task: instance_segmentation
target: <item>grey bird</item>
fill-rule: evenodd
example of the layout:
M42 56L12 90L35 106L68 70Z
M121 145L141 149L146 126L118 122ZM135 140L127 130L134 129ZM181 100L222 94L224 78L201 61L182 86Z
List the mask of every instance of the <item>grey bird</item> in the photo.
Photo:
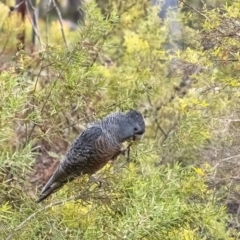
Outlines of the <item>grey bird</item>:
M38 203L45 199L53 193L60 189L64 184L73 180L77 177L86 174L91 175L93 174L105 166L109 161L114 159L123 152L123 142L132 140L133 141L137 141L141 139L145 131L145 123L142 115L139 111L131 110L125 113L121 112L118 112L108 115L100 121L89 124L85 130L80 134L72 144L66 154L63 160L55 171L52 176L43 188L37 201Z

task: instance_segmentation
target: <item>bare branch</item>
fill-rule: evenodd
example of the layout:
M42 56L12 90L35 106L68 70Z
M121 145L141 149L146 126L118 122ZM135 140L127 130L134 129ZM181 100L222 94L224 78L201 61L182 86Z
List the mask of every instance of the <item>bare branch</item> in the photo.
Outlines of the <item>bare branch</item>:
M35 33L38 38L40 43L41 43L41 46L45 46L45 45L42 40L40 36L40 34L38 30L37 25L35 27L35 25L32 19L29 8L28 4L26 4L27 14L30 22ZM30 4L32 9L33 9L34 13L34 18L36 17L35 14L35 7L34 9L33 5ZM29 1L30 3L30 0Z
M57 13L60 25L60 28L64 42L67 47L67 43L63 27L63 23L62 23L63 21L61 13L57 5L55 0L49 0L52 1L53 5L53 8L55 8Z
M45 22L46 22L45 26L47 27L45 27L46 33L46 43L48 46L48 30L49 18L49 14L50 10L51 0L49 0L47 3L47 11L46 18Z
M196 9L187 2L185 0L181 0L179 1L186 5L191 9L205 18L205 19L210 20L206 15L202 13L198 10Z
M20 2L14 6L11 6L10 8L11 12L15 10L22 5L25 1L26 0L24 0Z
M20 14L21 18L22 25L23 24L25 24L26 7L26 3L25 1L21 2L18 0L16 2L18 7L12 9L11 7L11 11L15 9L16 9L19 14ZM24 48L25 44L25 28L21 31L22 32L17 34L17 38L20 42L20 45L18 42L17 46L17 50L19 50L23 48Z
M156 111L155 114L154 120L156 124L158 129L161 131L164 136L164 142L166 140L168 136L159 123L156 117L157 113ZM153 105L149 95L146 97L148 97L148 101L151 106L153 107ZM161 109L162 105L161 105L158 110L159 111Z
M40 37L40 33L38 25L38 9L34 7L33 2L32 4L32 0L28 0L28 2L33 12L33 22L34 26L37 30L39 34ZM33 46L35 43L35 31L33 28L32 40Z
M10 240L16 232L22 229L25 225L28 222L32 219L39 213L47 210L52 207L65 204L66 203L72 201L76 201L80 199L84 199L84 197L87 192L91 187L94 183L93 182L89 180L85 187L81 193L82 194L76 195L78 196L71 197L67 199L53 203L50 204L41 208L35 212L30 215L16 227L12 233L6 238L6 240Z

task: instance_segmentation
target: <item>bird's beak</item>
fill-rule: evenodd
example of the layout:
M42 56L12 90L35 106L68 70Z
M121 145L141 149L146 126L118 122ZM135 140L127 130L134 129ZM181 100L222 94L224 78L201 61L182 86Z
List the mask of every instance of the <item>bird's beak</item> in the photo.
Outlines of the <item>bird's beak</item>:
M138 134L137 136L137 134L133 136L133 141L139 141L143 138L144 134Z

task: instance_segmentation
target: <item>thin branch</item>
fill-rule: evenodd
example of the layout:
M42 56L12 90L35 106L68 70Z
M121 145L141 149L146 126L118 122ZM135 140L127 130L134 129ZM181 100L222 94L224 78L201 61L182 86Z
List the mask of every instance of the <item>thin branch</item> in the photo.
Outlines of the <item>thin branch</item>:
M25 26L26 7L26 0L22 3L18 0L16 0L16 2L18 6L16 9L18 13L21 17L21 23ZM19 43L17 45L17 51L21 50L19 49L24 49L25 45L25 27L24 27L21 32L20 31L17 35L17 40L19 40ZM10 8L11 11L15 9Z
M68 202L72 201L76 201L80 199L83 199L85 194L91 187L90 183L92 184L94 183L89 180L84 189L82 190L81 194L77 195L78 196L71 197L67 199L53 203L50 204L41 208L35 212L30 215L16 227L13 231L6 239L6 240L10 240L15 233L23 228L27 222L28 222L32 219L39 213L47 210L55 206L62 205Z
M212 59L212 61L221 62L237 62L240 60L234 59L228 59L224 60L220 59Z
M11 7L11 11L14 11L15 10L25 2L25 0L22 1L13 7Z
M69 59L66 65L65 66L56 78L53 83L50 89L48 94L47 95L42 107L40 112L42 113L45 108L46 105L52 93L52 91L55 86L57 82L57 81L60 77L63 72L68 65L68 64L73 56L73 54ZM37 125L38 124L34 124L29 134L29 135L26 140L25 145L26 145L30 138Z
M197 13L205 18L205 19L210 20L206 15L202 13L198 10L191 6L190 4L183 0L181 0L179 1L186 5L191 9Z
M28 0L29 5L30 5L33 12L33 23L39 34L40 37L40 33L38 23L38 9L35 8L32 2L32 0ZM35 31L33 28L32 43L35 44Z
M125 151L127 151L127 162L130 162L130 153L131 147L133 143L132 141L127 147Z
M168 136L163 129L156 118L155 116L154 120L156 124L158 129L161 131L164 136L164 142L166 140ZM153 105L150 97L148 93L148 97L147 95L148 99L148 101L152 108L153 106ZM162 108L162 104L158 110L158 111Z
M48 31L49 33L48 29L49 19L49 14L50 10L51 0L49 0L47 3L47 10L45 24L46 28L45 26L46 34L46 43L48 46Z
M165 141L168 136L160 125L156 118L154 120L157 125L158 129L163 133L165 139L164 139Z
M231 156L223 159L220 159L217 163L213 168L214 169L215 169L222 163L226 161L233 160L231 159L239 158L240 156L240 154L238 155Z
M67 47L67 43L63 27L63 23L62 23L63 21L61 13L57 5L55 0L49 0L52 1L53 5L53 9L54 7L57 13L60 25L60 28L64 42Z
M36 27L32 19L29 8L28 4L26 4L27 14L30 22L35 33L38 38L38 39L42 46L46 46L45 45L42 40L40 36L40 34L37 28L37 24ZM33 5L32 8L34 9Z
M205 8L206 4L203 0L202 0L201 1L201 2Z

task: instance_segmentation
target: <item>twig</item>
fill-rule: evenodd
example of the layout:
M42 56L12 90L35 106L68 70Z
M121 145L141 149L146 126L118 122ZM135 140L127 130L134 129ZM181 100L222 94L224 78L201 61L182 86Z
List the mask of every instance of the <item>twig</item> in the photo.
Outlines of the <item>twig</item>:
M134 143L131 142L128 146L126 150L127 150L127 162L130 162L130 155L131 145Z
M20 34L20 31L17 35L17 40L20 42L17 45L17 51L21 50L19 49L24 49L25 45L25 24L26 8L26 0L21 4L20 5L21 1L17 0L16 1L16 2L18 6L16 9L18 13L21 17L21 23L22 23L24 27L21 32ZM10 8L11 11L15 9Z
M63 22L62 16L60 11L57 5L55 0L49 0L52 1L53 5L53 8L55 8L57 13L60 25L60 28L64 42L67 47L67 43L64 31L62 22Z
M45 23L46 29L45 27L46 33L46 43L48 46L48 31L49 17L50 8L51 0L49 0L47 3L47 10Z
M155 116L154 120L157 126L157 128L161 131L164 136L164 142L166 140L168 136L163 129L156 118ZM153 107L153 105L150 97L148 93L148 100L149 104ZM161 105L158 109L158 111L161 109L163 105Z
M41 73L44 68L45 67L41 67L41 69L40 69L38 74L37 77L34 87L33 93L37 92L36 91L38 82L40 78Z
M30 5L33 12L33 22L34 26L38 31L40 37L40 33L38 25L38 9L35 8L32 2L32 0L28 0L29 5ZM32 40L33 46L35 43L35 31L33 28ZM28 6L27 7L28 9Z
M31 16L28 4L26 4L27 14L30 22L35 33L38 38L38 39L42 46L46 46L45 45L42 40L40 36L40 34L37 28L37 23L35 27L35 25L31 17ZM36 17L35 14L35 8L30 4L34 12L34 18Z
M202 13L198 10L191 6L190 4L183 0L181 0L179 1L186 5L191 9L199 14L205 18L205 19L210 20L206 15Z
M11 7L11 11L14 11L15 10L25 2L25 0L22 1L13 7Z
M64 67L60 73L56 78L52 85L48 94L44 102L40 112L42 113L45 108L46 105L51 95L52 91L56 84L58 79L59 79L62 73L68 64L71 59L71 57L68 62L65 67ZM31 137L33 132L35 129L37 125L37 124L34 123L34 124L31 130L30 131L29 136L28 136L24 145L26 146L27 143Z
M222 159L221 158L213 168L214 169L216 169L219 165L219 164L224 162L227 161L228 161L232 159L239 158L240 156L240 154L236 155L235 155Z
M164 136L164 142L166 140L168 136L160 125L156 118L154 120L158 128L162 133Z
M66 202L80 200L78 199L83 199L84 195L89 188L90 190L89 184L91 181L89 180L87 185L85 187L81 193L82 194L76 195L78 196L71 197L67 199L53 203L43 207L38 210L30 215L16 227L13 231L6 239L6 240L10 240L15 233L24 227L24 225L37 215L37 214L46 210L52 207L65 204Z
M58 80L61 76L66 68L67 68L69 63L74 56L73 54L70 54L70 56L66 64L62 69L61 71L55 79L51 87L50 88L49 93L47 95L40 112L42 113L45 108L48 101L52 93L52 91L56 84ZM37 125L38 124L34 124L31 130L30 131L29 136L27 137L24 145L26 145L30 138ZM72 51L74 52L76 48L75 47Z

